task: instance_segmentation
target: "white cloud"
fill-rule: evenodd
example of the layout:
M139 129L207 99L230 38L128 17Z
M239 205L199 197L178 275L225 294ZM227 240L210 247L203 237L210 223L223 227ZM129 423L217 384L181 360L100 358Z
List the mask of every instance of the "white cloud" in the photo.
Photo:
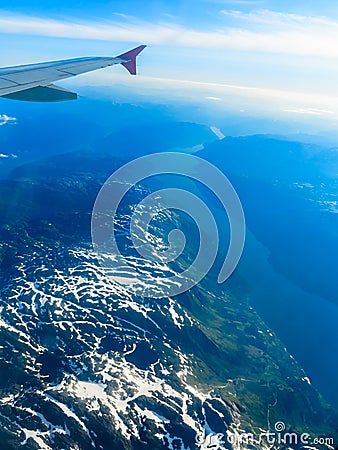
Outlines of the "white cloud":
M68 20L64 21L12 14L4 12L0 15L0 32L10 34L34 35L119 42L145 43L155 45L218 49L222 50L241 51L328 57L338 57L338 23L329 19L282 13L266 10L256 12L246 13L235 11L223 11L224 17L230 18L230 25L224 25L223 29L206 32L184 27L170 22L166 23L151 23L138 21L134 19L109 22L79 22ZM236 20L241 24L234 26Z
M204 97L208 100L215 101L221 101L223 100L219 97L212 96L211 96Z
M263 0L222 0L213 0L213 3L225 4L238 5L247 5L254 6L263 3Z
M264 3L264 0L210 0L211 2L215 4L230 5L248 5L253 6Z
M316 108L287 108L283 110L285 112L299 114L307 115L322 116L334 115L335 113L334 111L328 110L324 110Z
M210 126L210 130L221 140L221 139L225 138L225 136L222 131L218 128L213 126Z
M0 153L0 158L4 159L8 159L9 158L13 159L17 158L17 155L13 154L8 154Z
M16 123L16 119L17 120L15 117L11 117L5 114L0 114L0 126L3 126L9 123Z
M294 29L305 30L312 30L316 27L320 28L325 27L333 31L337 31L338 27L338 23L325 17L309 16L275 11L265 9L262 9L248 12L229 10L223 10L221 11L223 15L245 22L253 24L262 24L276 28L280 31L283 29L286 30Z
M157 98L184 98L196 101L202 99L210 101L212 99L215 107L245 112L261 111L265 116L270 111L292 114L296 113L311 116L315 116L334 120L338 120L338 95L323 95L312 92L298 92L293 90L271 89L221 83L215 83L142 76L131 79L115 72L104 71L80 76L76 81L69 81L69 87L72 88L72 83L85 86L104 86L107 96L110 87L117 83L128 87L128 91L133 89L136 93L140 92L151 95Z

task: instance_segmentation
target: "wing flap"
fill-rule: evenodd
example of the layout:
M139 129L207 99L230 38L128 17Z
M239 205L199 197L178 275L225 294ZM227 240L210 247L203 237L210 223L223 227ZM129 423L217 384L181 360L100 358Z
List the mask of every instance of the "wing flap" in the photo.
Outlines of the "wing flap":
M9 80L5 78L1 78L0 76L0 89L10 88L17 85L16 83Z
M76 93L67 90L58 86L52 84L47 86L38 86L31 88L3 95L2 97L5 98L24 101L37 102L58 102L72 100L76 100L78 96Z

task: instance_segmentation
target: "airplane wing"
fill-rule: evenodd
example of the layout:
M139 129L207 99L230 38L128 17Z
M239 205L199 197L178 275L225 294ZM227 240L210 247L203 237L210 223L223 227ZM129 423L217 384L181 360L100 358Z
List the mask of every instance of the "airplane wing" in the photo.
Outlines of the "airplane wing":
M136 57L146 46L142 45L116 57L89 57L33 64L10 67L0 68L0 97L18 100L38 102L51 102L71 100L77 99L77 94L53 84L53 82L117 64L122 64L129 72L132 76L136 74Z

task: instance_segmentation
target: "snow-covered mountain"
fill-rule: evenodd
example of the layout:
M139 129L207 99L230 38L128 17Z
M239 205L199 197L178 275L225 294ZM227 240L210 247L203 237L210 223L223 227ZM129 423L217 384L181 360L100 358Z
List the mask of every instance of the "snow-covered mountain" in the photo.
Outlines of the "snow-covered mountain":
M224 286L216 286L211 275L198 286L175 298L152 299L139 295L132 269L112 273L101 267L90 245L88 221L91 205L108 169L119 164L113 157L107 169L107 157L83 153L54 158L36 178L17 178L12 199L27 196L31 208L24 208L12 222L3 221L1 230L2 286L1 292L0 351L0 435L1 449L87 450L92 449L207 449L330 448L312 443L316 436L337 436L337 418L313 387L306 375L277 337L264 323L249 304L244 280L238 273ZM309 434L309 442L291 446L289 442L269 443L267 433L279 437L281 431ZM119 238L128 253L129 240L125 239L130 209L120 212ZM155 283L159 274L175 270L165 264L158 264L149 269L148 283ZM163 243L168 230L154 227L149 230L153 242ZM128 258L131 268L149 264L130 250ZM183 228L188 226L184 218L168 216L168 220L180 220ZM51 193L55 203L46 206L45 200ZM248 447L248 432L256 437ZM286 427L277 433L275 426L279 423ZM139 201L136 191L134 201Z

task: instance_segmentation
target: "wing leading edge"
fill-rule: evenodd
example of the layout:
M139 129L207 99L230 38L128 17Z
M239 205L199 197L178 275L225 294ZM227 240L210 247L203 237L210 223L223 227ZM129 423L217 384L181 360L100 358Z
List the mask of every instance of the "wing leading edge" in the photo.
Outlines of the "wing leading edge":
M24 65L5 68L0 68L0 97L18 100L38 102L54 102L72 100L77 99L77 94L60 87L53 84L53 82L114 65L121 64L126 68L131 75L136 75L136 57L146 46L142 45L116 57L91 57L49 62L37 64Z

